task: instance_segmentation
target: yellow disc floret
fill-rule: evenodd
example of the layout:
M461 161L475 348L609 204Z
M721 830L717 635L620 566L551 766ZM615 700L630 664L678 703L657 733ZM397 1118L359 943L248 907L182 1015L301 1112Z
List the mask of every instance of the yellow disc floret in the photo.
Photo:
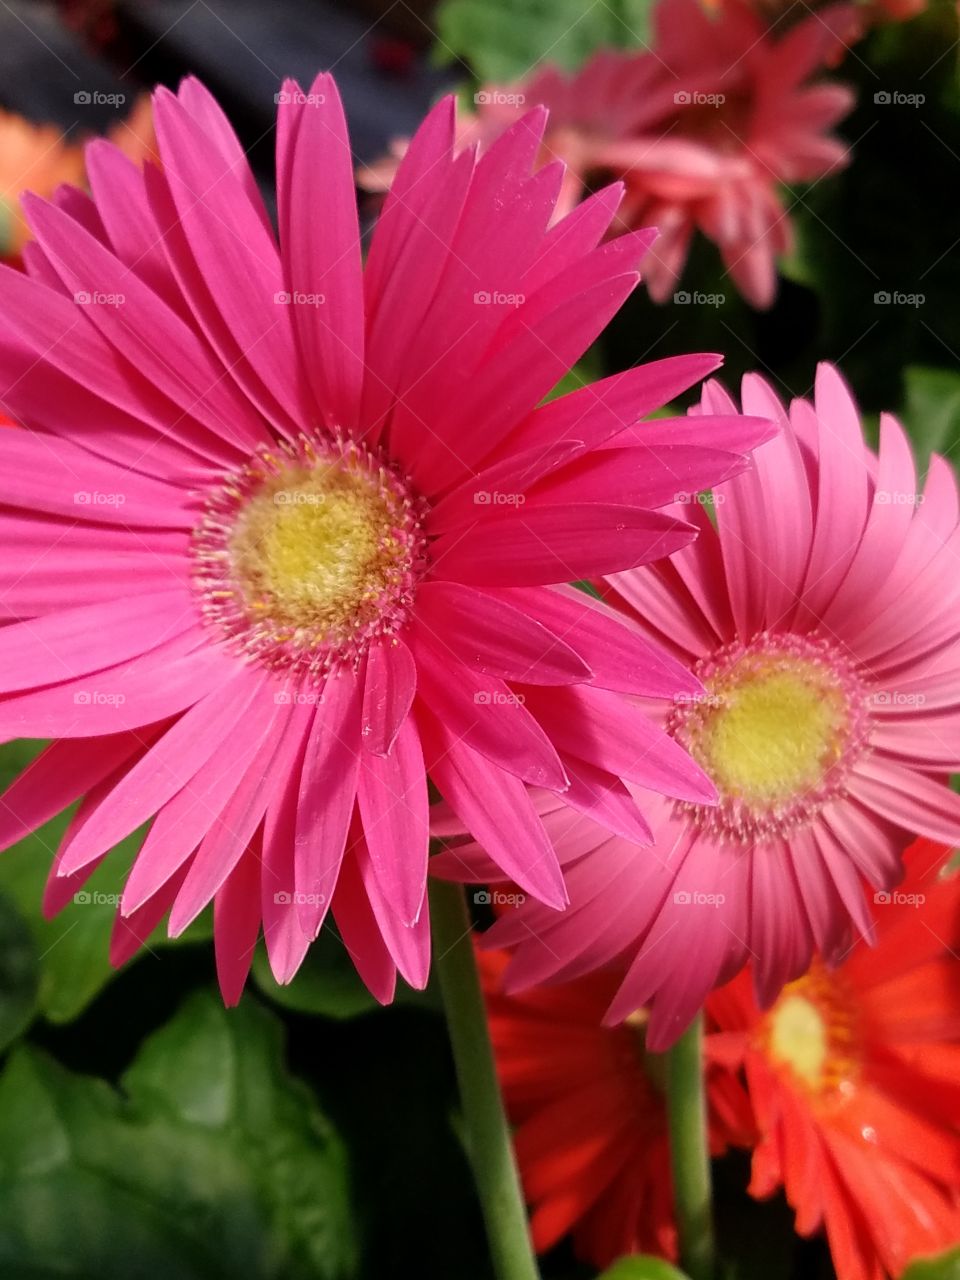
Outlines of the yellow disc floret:
M286 448L260 452L209 497L203 520L194 533L194 550L205 614L247 651L276 667L294 667L320 677L337 664L357 662L371 638L396 631L404 622L424 565L425 541L421 527L422 509L403 480L364 447L342 439L304 439Z

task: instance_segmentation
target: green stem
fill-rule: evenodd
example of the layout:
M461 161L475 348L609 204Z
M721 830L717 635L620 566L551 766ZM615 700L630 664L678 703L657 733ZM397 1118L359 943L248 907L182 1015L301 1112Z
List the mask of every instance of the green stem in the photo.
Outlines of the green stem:
M490 1250L497 1280L541 1280L532 1246L510 1133L499 1089L471 935L472 925L461 886L435 881L429 886L434 952L464 1114L468 1151L486 1226Z
M702 1012L665 1056L666 1085L675 1209L679 1236L681 1266L692 1280L712 1280L715 1268L715 1252L703 1064L703 1017Z

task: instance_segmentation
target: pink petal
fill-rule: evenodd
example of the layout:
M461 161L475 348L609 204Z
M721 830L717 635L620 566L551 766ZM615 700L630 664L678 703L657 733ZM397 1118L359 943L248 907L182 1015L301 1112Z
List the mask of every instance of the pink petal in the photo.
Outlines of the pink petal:
M365 842L373 872L385 901L404 927L416 924L422 908L426 884L429 831L429 810L422 750L414 721L409 715L402 723L391 751L383 756L365 753L359 776L357 795Z
M472 669L506 679L541 684L563 684L588 679L592 673L583 659L561 638L523 611L524 597L517 596L518 607L504 599L471 587L454 583L426 582L419 589L417 599L417 623L429 631Z
M694 532L688 523L659 513L621 506L596 504L579 506L520 508L477 520L470 532L442 536L432 545L436 573L450 580L478 585L505 586L553 584L611 573L671 554L690 540Z
M330 905L343 856L355 803L361 744L362 685L350 671L343 671L328 679L316 711L306 750L301 780L296 828L296 849L295 873L301 929L315 937Z
M418 718L430 776L447 802L490 856L520 887L550 906L560 908L566 905L567 899L557 858L526 789L521 782L489 762L436 720L421 712Z
M523 698L495 677L481 674L461 663L447 651L439 648L429 633L417 631L414 648L420 678L418 697L450 730L499 768L533 785L561 791L567 784L566 775L552 742L523 704Z
M364 316L360 246L350 144L339 94L332 78L326 73L317 76L310 89L311 100L302 108L289 169L290 197L281 226L281 240L287 273L287 290L292 294L315 295L324 299L319 306L293 304L292 311L303 362L328 427L349 427L357 421L364 364Z
M251 845L246 850L217 893L214 902L214 935L217 976L224 1003L229 1008L239 1002L251 966L260 928L260 857L256 845Z
M365 751L374 755L387 755L391 750L400 728L410 709L416 689L417 675L415 662L407 645L398 637L391 637L372 644L368 652L363 697L363 742Z

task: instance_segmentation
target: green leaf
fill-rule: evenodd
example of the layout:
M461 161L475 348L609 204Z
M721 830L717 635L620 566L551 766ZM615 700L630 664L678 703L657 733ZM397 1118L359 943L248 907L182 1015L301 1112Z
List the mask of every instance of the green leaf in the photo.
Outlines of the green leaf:
M52 920L44 919L41 908L44 885L57 848L72 811L66 811L0 856L0 894L17 909L33 938L39 967L34 1010L56 1024L74 1020L89 1004L116 973L109 963L109 941L117 904L128 871L143 839L140 831L121 842L102 863L72 903ZM0 786L6 787L38 754L44 743L22 741L0 746ZM188 942L211 936L209 912L177 942ZM169 944L161 925L149 941L150 948Z
M921 1259L915 1261L902 1273L902 1280L960 1280L960 1247L957 1247L935 1258Z
M686 1275L668 1262L655 1256L639 1256L622 1258L600 1276L597 1280L687 1280Z
M585 6L580 0L446 0L437 11L438 59L449 62L461 57L481 81L510 81L526 77L542 61L549 61L571 71L577 69L596 50L604 45L628 49L645 45L649 37L649 22L654 0L617 0Z
M906 397L902 418L914 444L921 470L925 469L931 453L938 452L956 460L955 450L960 440L960 374L951 369L911 366L904 370Z
M252 1000L228 1012L212 994L201 993L189 1000L173 1020L148 1040L117 1091L105 1082L69 1072L41 1053L23 1046L14 1051L0 1081L0 1273L19 1276L114 1277L144 1280L167 1274L181 1280L343 1280L356 1274L357 1245L351 1221L346 1160L340 1139L304 1087L284 1071L280 1023Z

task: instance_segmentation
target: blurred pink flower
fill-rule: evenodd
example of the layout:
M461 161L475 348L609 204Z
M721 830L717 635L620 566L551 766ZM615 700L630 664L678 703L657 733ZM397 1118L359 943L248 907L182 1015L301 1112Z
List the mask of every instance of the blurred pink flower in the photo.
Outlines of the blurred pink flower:
M526 108L540 102L551 111L540 160L560 159L568 166L557 211L565 212L597 184L621 177L628 188L616 222L619 228L655 225L661 234L643 262L647 286L654 300L666 301L681 275L695 231L716 242L729 275L752 306L769 307L776 291L776 257L791 248L791 227L781 184L813 181L844 165L850 157L846 145L828 132L852 107L852 91L836 83L810 83L810 79L835 59L858 28L854 5L835 4L804 17L780 36L743 0L725 0L711 13L695 0L661 0L655 11L652 50L635 54L599 51L572 77L550 67L514 86L487 86L475 95L475 112L461 117L457 143L484 149ZM388 156L357 173L360 184L373 192L387 189L406 143L400 140Z

